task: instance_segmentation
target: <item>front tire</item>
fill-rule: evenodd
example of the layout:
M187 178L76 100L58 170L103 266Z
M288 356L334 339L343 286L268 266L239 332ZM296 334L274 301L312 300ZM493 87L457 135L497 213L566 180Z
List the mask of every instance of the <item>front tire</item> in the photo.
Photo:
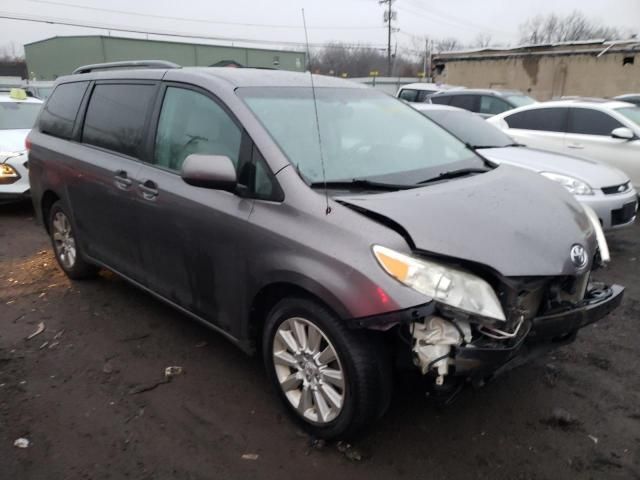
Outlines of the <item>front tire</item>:
M271 310L266 321L263 338L263 356L268 375L287 409L303 426L311 434L321 438L348 437L372 422L386 409L391 393L390 368L380 368L380 358L385 358L380 343L366 332L351 330L324 306L304 298L290 298L281 301Z
M79 247L76 235L69 216L61 201L57 201L52 206L49 213L49 231L55 256L58 263L67 276L72 279L83 279L95 277L98 271L97 267L87 262L83 257Z

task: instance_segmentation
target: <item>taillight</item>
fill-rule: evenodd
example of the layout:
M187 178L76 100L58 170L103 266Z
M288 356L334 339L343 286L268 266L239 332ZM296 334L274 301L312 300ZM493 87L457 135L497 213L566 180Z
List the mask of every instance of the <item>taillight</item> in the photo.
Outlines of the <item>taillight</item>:
M25 140L25 149L29 152L32 146L32 144L29 138L27 137Z

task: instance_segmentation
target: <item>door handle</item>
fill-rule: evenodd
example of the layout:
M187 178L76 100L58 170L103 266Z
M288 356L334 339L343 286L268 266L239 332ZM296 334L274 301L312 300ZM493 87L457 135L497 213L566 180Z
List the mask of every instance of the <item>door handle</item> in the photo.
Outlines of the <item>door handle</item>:
M159 192L157 188L157 184L151 180L147 180L140 183L139 182L138 187L142 194L142 197L147 200L154 200L158 196Z
M114 183L119 189L126 190L133 184L132 180L128 176L127 172L123 170L117 170L114 175Z
M569 148L576 149L582 149L585 147L581 144L577 143L570 143L566 146Z

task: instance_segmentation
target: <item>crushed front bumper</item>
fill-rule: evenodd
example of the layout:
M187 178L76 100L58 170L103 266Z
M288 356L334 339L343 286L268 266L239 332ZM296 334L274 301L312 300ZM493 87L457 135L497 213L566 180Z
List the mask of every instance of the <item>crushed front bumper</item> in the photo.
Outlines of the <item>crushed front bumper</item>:
M578 330L603 318L620 305L624 294L624 288L618 285L614 285L601 290L596 298L591 298L582 305L573 309L534 318L528 325L528 329L515 344L502 348L482 348L471 345L456 347L454 351L455 376L466 376L476 383L481 383L488 379L513 368L558 347L572 342L575 338Z

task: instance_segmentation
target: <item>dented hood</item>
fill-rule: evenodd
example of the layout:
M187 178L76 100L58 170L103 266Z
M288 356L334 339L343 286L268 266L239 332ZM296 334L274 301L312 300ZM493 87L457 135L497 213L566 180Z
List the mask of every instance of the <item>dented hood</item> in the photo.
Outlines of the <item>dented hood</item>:
M595 232L582 208L563 187L535 173L507 165L502 165L490 172L429 185L421 188L371 195L351 195L336 197L342 204L355 207L366 215L369 211L374 218L384 217L404 229L418 250L483 264L492 268L505 276L540 276L575 275L577 271L570 258L571 247L576 244L584 246L592 258L596 248Z

